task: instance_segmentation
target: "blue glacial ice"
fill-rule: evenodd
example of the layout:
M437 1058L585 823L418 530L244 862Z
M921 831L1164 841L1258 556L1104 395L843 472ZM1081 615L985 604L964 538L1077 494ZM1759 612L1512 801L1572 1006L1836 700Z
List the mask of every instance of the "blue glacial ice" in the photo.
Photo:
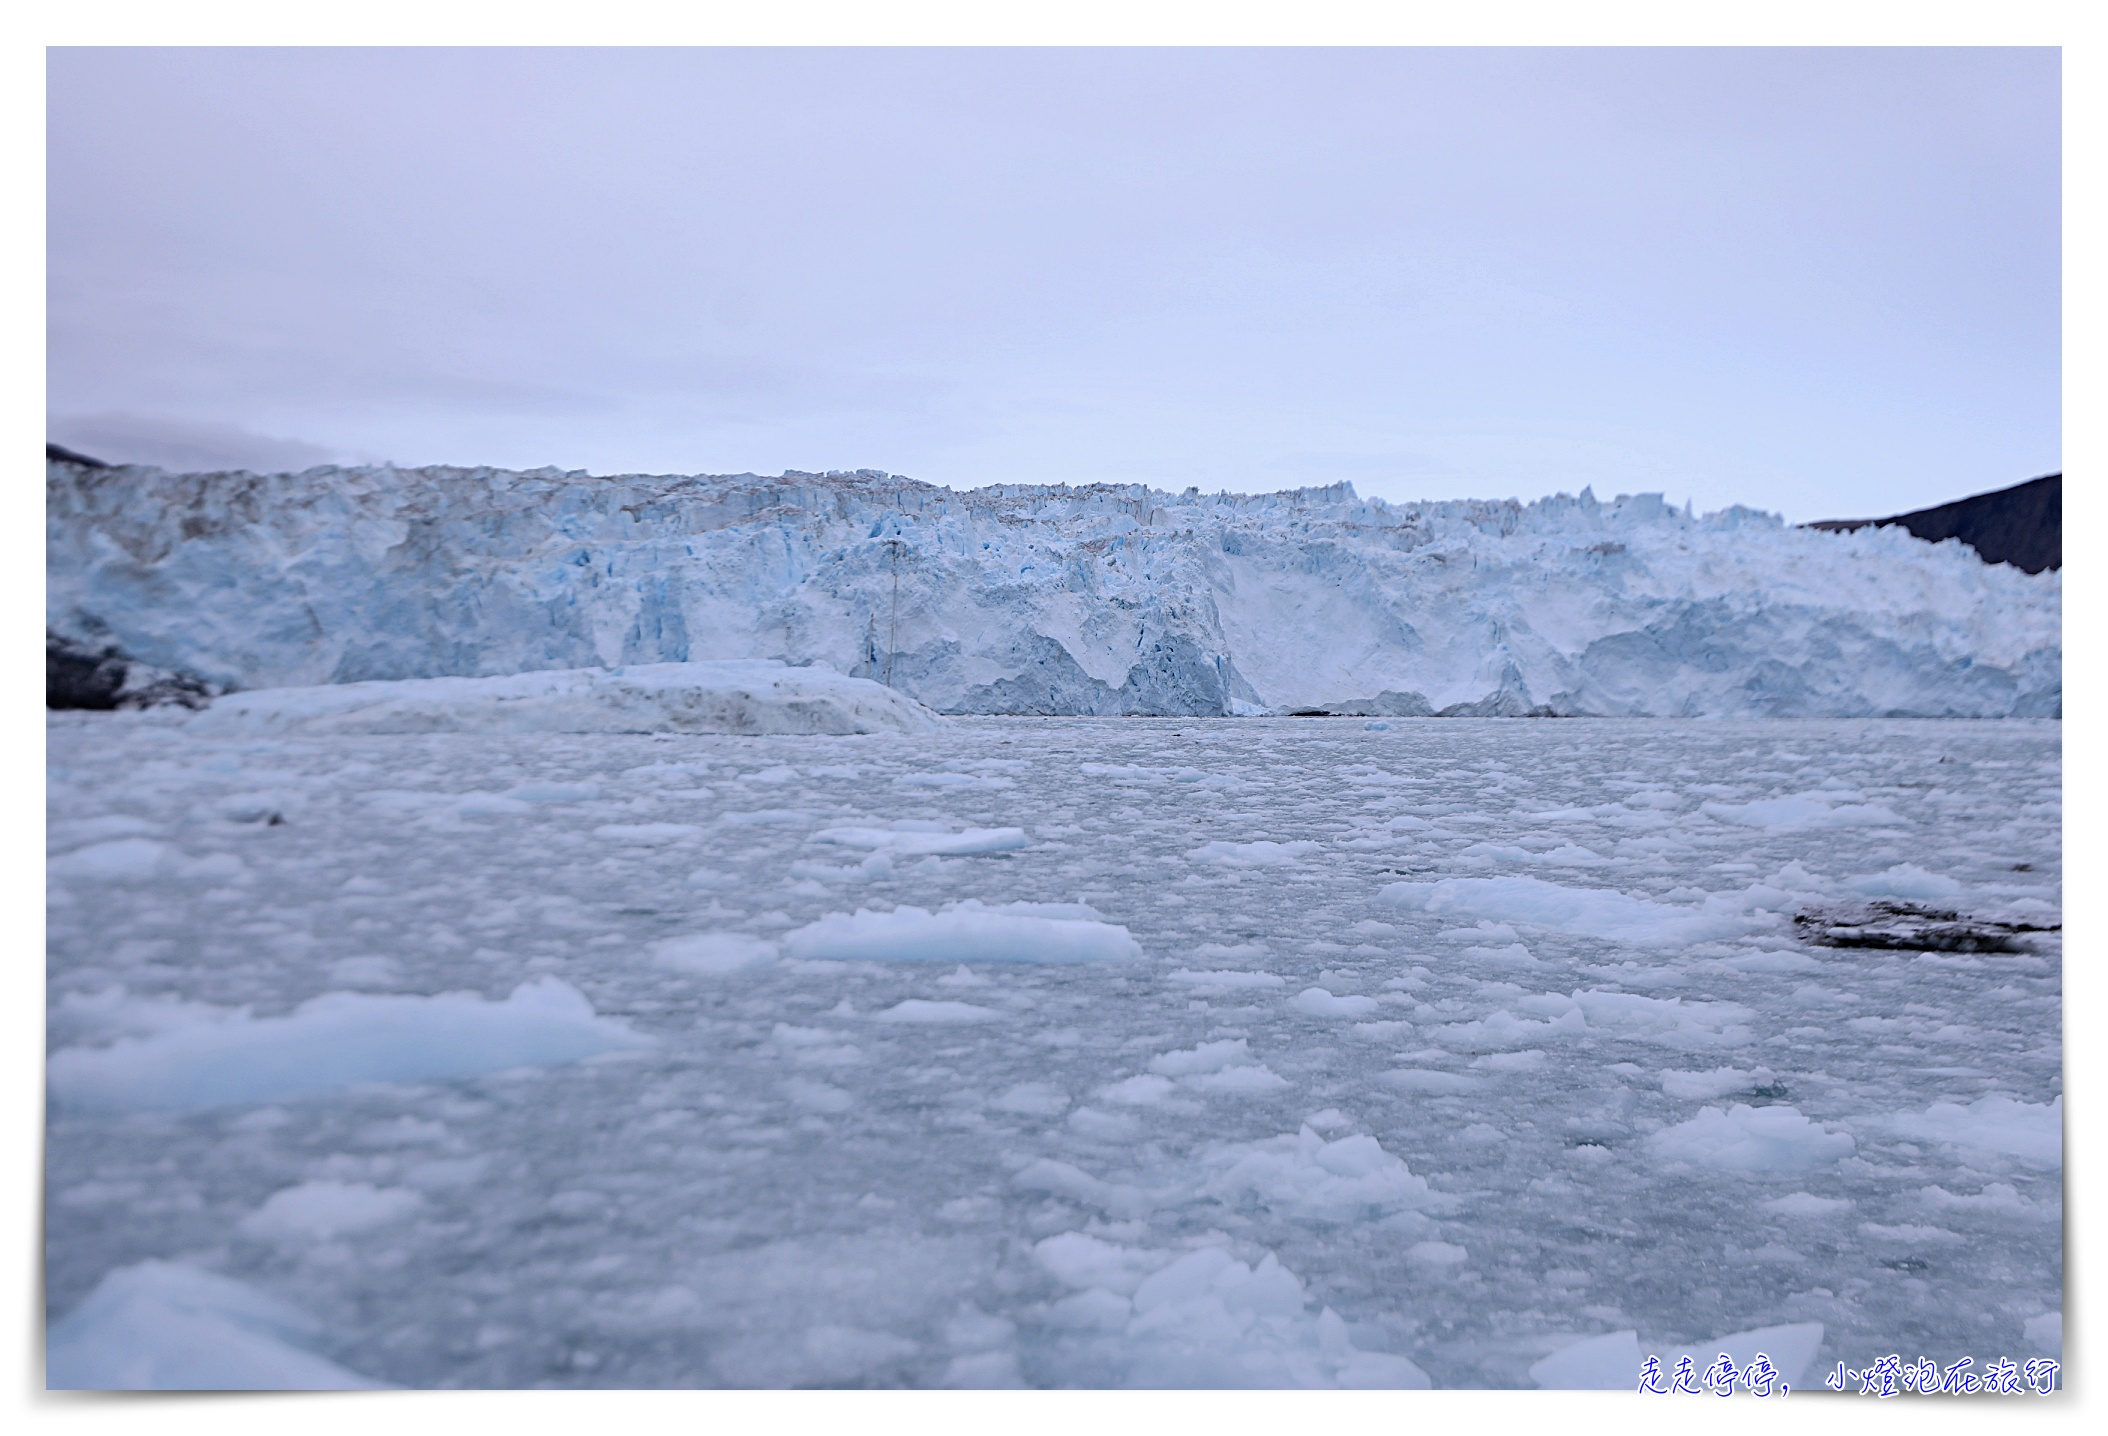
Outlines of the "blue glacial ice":
M2061 705L2061 576L1985 564L1958 542L1929 545L1898 529L1818 533L1739 507L1698 517L1654 496L1396 504L1359 498L1348 484L1260 496L1165 492L1140 486L939 488L884 473L593 477L580 472L391 467L197 475L57 465L48 470L47 623L59 635L115 643L134 658L242 689L714 660L774 660L873 679L946 713L1229 715L1318 711L1369 716L1546 714L1662 717L2055 716ZM1879 814L1785 798L1736 822L1863 822Z

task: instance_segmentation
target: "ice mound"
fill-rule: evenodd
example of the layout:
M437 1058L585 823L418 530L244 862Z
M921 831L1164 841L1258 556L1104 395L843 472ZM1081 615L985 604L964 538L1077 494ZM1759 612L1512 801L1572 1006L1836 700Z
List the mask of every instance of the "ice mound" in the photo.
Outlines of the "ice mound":
M257 1019L242 1011L96 1047L71 1046L52 1054L47 1065L49 1091L64 1106L96 1111L187 1110L291 1100L368 1082L425 1082L465 1077L516 1067L549 1065L650 1042L621 1022L597 1016L582 992L558 979L546 978L522 985L501 1002L459 992L426 997L332 992L310 999L284 1017Z
M2011 1156L2036 1167L2054 1167L2062 1164L2062 1096L2047 1104L2031 1104L1992 1094L1965 1105L1937 1101L1921 1113L1905 1113L1891 1119L1890 1126L1901 1135L1916 1140L1947 1143L1984 1152Z
M46 1387L56 1390L376 1390L384 1385L303 1348L319 1331L313 1320L247 1285L190 1265L152 1260L109 1272L80 1306L48 1329L46 1352Z
M1033 1249L1040 1266L1071 1292L1047 1307L1042 1324L1061 1340L1045 1358L1064 1385L1133 1389L1429 1388L1429 1377L1406 1357L1357 1348L1345 1323L1329 1307L1312 1314L1301 1281L1268 1251L1253 1265L1214 1245L1180 1254L1124 1246L1074 1231L1045 1239Z
M1829 1131L1789 1105L1752 1106L1736 1103L1726 1109L1706 1107L1690 1120L1653 1133L1645 1144L1652 1155L1666 1162L1754 1175L1804 1173L1853 1155L1856 1143L1850 1134Z
M852 914L833 913L783 936L785 954L802 959L936 962L941 963L992 962L1063 964L1128 961L1142 957L1142 950L1125 927L1104 922L1087 905L1016 902L993 907L971 900L947 905L936 913L906 905L885 913L862 909Z
M227 695L190 722L204 734L647 733L776 734L843 734L930 731L943 721L914 700L868 679L846 677L822 665L794 668L772 660L647 663L626 667L541 670L496 677L440 677L259 690Z
M1768 924L1716 903L1697 909L1653 902L1612 890L1569 887L1526 876L1447 879L1431 883L1399 882L1384 886L1378 900L1397 906L1448 916L1533 925L1625 944L1664 946L1719 940L1761 930Z
M1960 544L1929 545L1896 528L1826 534L1738 507L1699 517L1655 496L1398 504L1360 499L1348 485L1251 496L1117 486L997 486L961 493L882 473L599 477L551 470L324 468L297 475L173 475L146 468L93 469L47 466L47 628L61 637L107 639L135 659L239 689L736 658L822 661L948 712L1231 715L1257 713L1669 716L2053 716L2061 703L2061 575L1986 564Z
M1403 1161L1385 1151L1374 1137L1359 1134L1328 1142L1306 1124L1296 1135L1221 1146L1205 1160L1218 1171L1202 1186L1205 1194L1239 1205L1252 1200L1280 1214L1309 1221L1340 1223L1373 1219L1422 1204L1429 1192L1426 1180L1411 1173Z
M847 826L831 827L814 834L811 841L903 856L963 856L992 854L1022 850L1030 844L1021 828L969 828L955 833L934 822L903 820L882 828Z

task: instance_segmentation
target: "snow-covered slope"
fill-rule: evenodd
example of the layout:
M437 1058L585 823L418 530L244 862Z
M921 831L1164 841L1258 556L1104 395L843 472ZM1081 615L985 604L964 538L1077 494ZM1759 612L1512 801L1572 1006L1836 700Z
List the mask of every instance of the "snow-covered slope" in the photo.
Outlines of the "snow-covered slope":
M48 625L61 635L116 644L131 657L241 688L719 659L814 661L888 684L941 711L1068 714L1297 712L1741 716L2043 716L2061 711L2060 575L1986 565L1959 543L1928 545L1897 529L1825 534L1738 507L1699 518L1655 497L1388 505L1339 486L1260 496L1176 494L1140 487L994 487L959 493L880 473L598 478L552 470L323 468L296 475L188 474L48 466Z

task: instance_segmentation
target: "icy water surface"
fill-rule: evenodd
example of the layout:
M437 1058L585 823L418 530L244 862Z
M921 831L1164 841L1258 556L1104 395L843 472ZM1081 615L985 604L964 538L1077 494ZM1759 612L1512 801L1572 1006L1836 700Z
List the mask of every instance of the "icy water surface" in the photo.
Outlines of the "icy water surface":
M2043 926L2061 902L2057 723L960 719L938 738L394 737L216 741L149 714L52 717L48 1304L57 1320L120 1269L226 1276L313 1319L285 1339L368 1379L409 1386L1414 1384L1527 1387L1530 1363L1585 1336L1633 1327L1649 1350L1792 1321L1825 1324L1818 1361L2052 1355L2061 1291L2060 1002L2055 938L2031 954L1918 953L1806 946L1789 920L1800 907L1888 896ZM846 960L847 913L967 904ZM912 961L938 930L1015 961Z

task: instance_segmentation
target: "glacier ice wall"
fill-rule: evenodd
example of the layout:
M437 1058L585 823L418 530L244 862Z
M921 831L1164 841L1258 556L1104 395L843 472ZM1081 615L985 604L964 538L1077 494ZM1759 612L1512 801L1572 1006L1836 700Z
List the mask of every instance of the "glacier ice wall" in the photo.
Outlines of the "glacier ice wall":
M1348 484L1254 497L1121 486L1011 486L957 492L882 473L597 477L555 470L320 468L299 474L193 473L47 466L47 622L50 629L233 689L711 659L777 659L885 681L940 711L1063 714L1331 713L1682 716L2049 716L2061 711L2061 576L1985 564L1960 543L1927 544L1898 529L1819 533L1740 507L1696 517L1656 496L1398 504L1359 498Z

